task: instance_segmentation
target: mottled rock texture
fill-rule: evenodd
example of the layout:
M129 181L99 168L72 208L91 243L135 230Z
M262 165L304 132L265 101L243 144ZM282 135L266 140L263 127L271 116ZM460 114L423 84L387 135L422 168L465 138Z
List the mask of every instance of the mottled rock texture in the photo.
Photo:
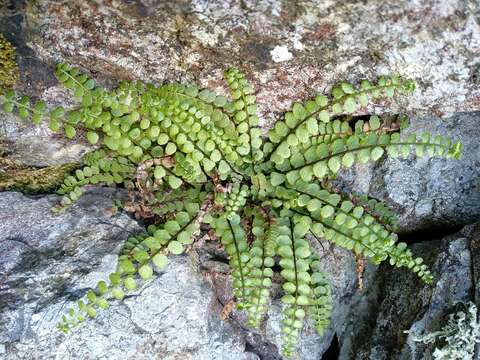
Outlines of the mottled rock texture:
M478 109L479 99L478 80L480 63L477 55L480 48L479 5L476 0L371 1L367 2L305 1L299 2L262 0L232 1L121 1L108 1L109 6L102 6L103 1L39 1L27 6L26 16L30 27L36 30L27 41L39 57L46 62L64 59L109 77L158 81L200 80L211 86L219 86L219 76L226 66L237 65L247 71L259 90L259 100L268 118L272 116L271 111L285 110L291 102L329 87L335 82L346 77L350 80L396 72L416 80L420 86L420 92L407 105L409 110L441 114ZM280 57L289 60L277 62L271 52L277 47L284 47L293 55Z

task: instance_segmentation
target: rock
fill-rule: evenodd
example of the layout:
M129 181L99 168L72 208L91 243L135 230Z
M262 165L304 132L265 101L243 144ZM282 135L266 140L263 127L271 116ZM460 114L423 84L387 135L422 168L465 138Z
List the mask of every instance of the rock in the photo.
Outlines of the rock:
M374 79L383 74L397 73L414 79L419 87L412 97L398 99L398 105L384 101L357 114L407 111L414 121L410 131L427 130L462 139L465 153L459 162L440 160L384 160L376 166L363 166L343 175L341 186L382 199L399 215L401 231L460 226L477 219L480 212L478 128L479 113L458 113L478 111L480 100L480 27L478 23L479 4L475 1L448 0L439 5L437 0L330 2L311 0L297 2L261 0L129 1L9 1L0 3L0 30L16 45L22 77L17 90L51 105L73 106L68 91L58 87L52 71L54 64L63 60L81 68L106 88L123 79L155 82L195 82L224 94L227 90L220 74L231 64L244 70L257 91L261 124L266 128L296 101L303 101L342 80L357 82L364 77ZM129 231L141 232L141 227L124 214L109 215L111 190L88 192L70 211L57 217L49 212L57 197L30 198L14 193L0 193L0 354L9 359L57 357L95 358L236 359L280 359L280 306L278 285L268 317L259 333L245 328L245 315L234 310L231 321L220 322L217 315L231 297L227 276L217 276L212 289L196 267L222 272L229 268L215 256L191 260L175 256L164 273L121 305L115 305L69 337L52 332L59 315L74 300L82 296L90 286L114 268L119 247ZM381 360L392 349L402 356L417 349L402 331L414 325L415 330L432 327L440 314L428 298L433 294L443 315L453 300L466 298L467 282L455 289L444 286L458 282L467 274L467 243L461 237L452 240L418 245L415 250L429 258L441 280L437 287L425 287L407 271L369 266L365 278L365 295L349 310L357 287L354 256L335 248L332 253L319 248L327 275L332 282L334 297L333 323L322 339L316 335L310 323L305 329L296 357L300 359L319 359L337 336L346 360L359 349L358 359L365 353ZM79 161L90 148L79 135L73 142L51 133L44 124L38 128L0 111L0 135L11 157L29 166L41 167ZM406 316L399 322L396 311Z
M411 125L405 132L405 136L410 133L420 134L426 131L455 139L463 144L462 154L460 160L431 158L418 158L413 155L406 159L385 157L376 164L357 165L353 171L344 172L339 185L348 191L366 194L382 201L391 208L399 219L400 233L435 228L456 228L475 221L480 217L480 145L478 141L480 134L480 112L458 114L449 119L429 118L414 118Z
M0 147L0 151L6 152L8 157L12 160L21 162L25 166L43 167L59 165L71 163L79 163L83 155L93 148L80 141L69 141L60 135L53 134L48 128L46 122L37 127L20 120L17 116L0 112L0 121L3 125L3 131L0 129Z
M178 1L171 3L145 1L125 2L115 1L111 2L101 1L92 3L47 0L26 5L25 18L30 28L28 43L41 60L51 62L61 58L95 72L114 78L140 79L158 82L200 79L205 84L218 85L221 72L229 65L240 65L249 72L258 90L262 110L284 111L293 100L303 99L314 91L320 91L343 79L356 80L362 77L374 77L386 73L398 73L416 79L422 90L406 104L410 110L440 114L477 109L479 104L478 75L480 63L476 55L480 42L480 28L476 14L479 10L479 3L451 0L440 6L434 0L400 3L392 0L380 3L344 3L309 0L298 4L264 0L239 2L227 0L205 1ZM278 52L289 55L278 60Z
M471 230L471 234L469 236L471 240L470 245L471 252L472 258L472 263L473 275L474 283L476 284L474 298L477 308L480 308L480 288L477 284L480 284L480 223L478 223L469 227L469 230Z
M348 318L348 324L340 339L341 349L339 359L399 360L417 360L429 358L435 347L432 343L428 346L413 341L413 334L405 334L405 330L417 334L429 333L440 330L446 323L447 315L458 310L457 302L465 303L473 300L474 283L472 276L472 254L469 246L473 236L469 226L460 232L449 236L441 240L416 244L412 248L415 253L425 258L427 263L432 267L435 278L431 285L423 284L413 273L403 269L393 268L385 264L380 267L379 271L370 273L366 292L353 301Z
M0 285L0 352L6 360L51 358L102 359L150 359L160 357L164 359L258 359L257 355L245 351L245 341L230 324L219 319L217 302L211 288L194 268L187 257L171 257L167 270L138 292L127 297L123 303L113 305L107 310L100 313L96 320L88 321L80 328L67 335L57 331L56 325L63 313L92 286L115 269L118 250L129 233L140 233L143 229L124 213L112 214L112 200L117 193L109 189L100 188L88 192L71 208L61 215L53 215L50 208L60 200L57 196L31 198L14 192L0 193Z

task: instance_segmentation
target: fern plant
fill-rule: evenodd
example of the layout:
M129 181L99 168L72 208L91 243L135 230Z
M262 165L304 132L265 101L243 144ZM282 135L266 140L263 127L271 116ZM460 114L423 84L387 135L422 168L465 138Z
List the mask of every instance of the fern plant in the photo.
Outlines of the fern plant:
M283 280L283 354L288 357L293 354L307 315L315 321L318 333L322 335L328 326L332 308L331 291L319 257L312 249L309 241L320 237L378 263L388 259L391 265L408 268L426 282L432 282L432 276L421 258L415 258L405 244L397 242L394 217L384 205L375 200L336 191L331 182L342 168L379 159L386 152L392 157L409 155L412 149L419 156L459 157L461 145L443 137L428 134L401 136L397 125L383 121L377 116L350 125L348 115L376 100L414 91L414 82L398 77L382 77L375 83L363 80L358 88L345 82L333 88L331 96L320 95L302 104L297 102L264 138L260 127L254 90L240 71L230 68L224 75L231 92L230 99L194 85L169 84L158 86L141 82L121 82L116 89L108 90L98 86L77 68L61 63L55 71L59 81L70 90L80 106L68 110L58 107L48 110L44 101L33 103L26 97L19 98L10 90L0 98L7 113L17 109L20 117L30 118L36 125L46 118L52 131L63 131L68 138L84 137L98 148L85 156L84 167L67 176L58 192L63 195L59 210L68 206L78 199L84 186L93 184L125 186L137 197L136 209L153 220L146 233L128 238L120 254L116 271L103 280L62 317L58 329L67 332L109 305L115 299L122 300L127 292L134 290L168 265L167 254L180 254L191 247L203 224L213 229L228 255L236 305L247 312L249 326L259 328L268 307L274 264L279 263Z

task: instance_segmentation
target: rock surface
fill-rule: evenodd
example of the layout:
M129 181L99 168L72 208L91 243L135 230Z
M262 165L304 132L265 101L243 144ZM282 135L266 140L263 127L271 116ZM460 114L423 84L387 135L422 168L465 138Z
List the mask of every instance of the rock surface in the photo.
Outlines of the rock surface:
M404 332L408 331L418 334L430 333L439 330L445 325L448 314L458 311L462 306L457 304L474 300L473 293L478 284L478 273L472 272L472 261L480 255L471 249L472 240L479 237L478 229L473 232L474 226L469 226L454 234L439 240L417 244L411 249L417 254L425 259L432 267L435 278L433 285L424 285L411 273L402 269L395 269L383 264L378 271L370 272L366 291L352 302L345 331L340 339L341 347L339 359L374 360L417 360L430 359L436 344L424 345L413 341L413 336Z
M234 332L234 326L220 320L212 288L194 268L187 257L172 257L167 270L137 293L127 297L122 304L117 304L99 314L97 321L91 321L67 336L56 330L56 325L62 313L67 309L92 286L116 268L116 254L129 233L138 233L143 229L125 214L111 214L114 192L107 189L97 189L87 193L68 211L58 216L51 214L51 207L59 201L57 196L30 198L15 192L0 193L0 304L0 357L6 359L120 359L219 359L258 359L256 355L245 351L245 340Z
M406 159L384 157L375 164L356 165L353 171L344 172L339 185L356 193L367 194L382 201L392 209L398 218L400 231L405 233L421 230L440 228L457 228L475 221L480 217L480 144L478 140L480 136L480 111L470 113L461 113L447 119L431 118L414 118L410 127L404 131L406 137L410 133L420 134L424 132L450 137L462 142L463 148L461 157L458 161L454 160L433 158L418 158L413 155Z
M480 61L476 55L480 47L479 3L474 0L422 1L340 2L311 0L295 3L286 1L252 0L241 2L226 0L206 1L202 0L166 2L140 0L129 2L119 1L108 2L60 1L44 0L27 5L26 16L29 26L36 30L26 41L43 61L51 62L60 58L79 64L90 70L115 78L139 79L154 81L200 80L218 86L219 75L229 65L240 65L247 70L260 91L259 98L263 110L285 110L291 101L304 98L313 91L320 91L344 78L376 77L380 74L396 72L415 79L422 89L407 105L410 110L434 112L440 114L477 109L479 104L478 74Z

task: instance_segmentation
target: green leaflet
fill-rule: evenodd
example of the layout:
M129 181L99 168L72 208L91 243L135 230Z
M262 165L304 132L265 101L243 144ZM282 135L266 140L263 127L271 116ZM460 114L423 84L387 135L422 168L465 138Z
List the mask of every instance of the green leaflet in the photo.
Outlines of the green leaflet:
M382 77L375 83L365 80L358 86L343 82L332 88L330 96L320 95L303 103L296 102L272 128L265 140L258 119L255 91L240 70L228 69L224 75L231 94L229 98L194 85L168 84L157 86L140 82L122 82L113 90L103 89L77 68L61 63L54 70L59 82L69 90L79 106L72 108L50 107L43 101L33 102L27 97L19 97L13 91L0 89L0 103L4 111L17 113L22 122L30 119L35 125L47 120L49 129L75 141L87 141L97 148L84 156L83 164L66 176L58 191L63 197L57 211L64 210L78 199L87 185L126 187L139 203L125 203L125 209L153 220L146 233L129 236L121 250L116 271L100 282L60 318L59 329L66 332L107 308L111 301L120 300L168 267L168 255L179 255L198 245L196 241L201 226L215 233L228 257L231 273L234 299L239 309L246 310L250 327L260 327L268 308L276 257L281 268L283 312L283 355L293 356L306 316L313 318L318 333L322 335L328 326L332 309L331 290L318 257L309 245L309 239L322 238L379 263L388 259L391 265L409 268L427 283L434 279L421 258L416 258L404 243L397 243L394 214L373 198L337 193L329 182L344 168L390 156L439 157L458 160L462 145L447 138L426 133L403 136L396 129L403 129L405 121L394 128L374 114L366 121L358 120L352 128L348 117L375 100L414 91L414 82L398 77Z

